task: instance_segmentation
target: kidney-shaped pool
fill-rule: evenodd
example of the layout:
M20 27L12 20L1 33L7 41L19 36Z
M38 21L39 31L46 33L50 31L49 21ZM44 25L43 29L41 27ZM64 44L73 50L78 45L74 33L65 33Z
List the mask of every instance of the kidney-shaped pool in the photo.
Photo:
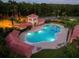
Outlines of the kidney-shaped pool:
M61 29L60 26L52 24L46 24L42 26L41 29L38 30L33 32L34 31L30 32L27 32L25 35L24 41L27 41L31 43L44 42L50 42L55 40L56 38L56 34L61 31L59 30Z

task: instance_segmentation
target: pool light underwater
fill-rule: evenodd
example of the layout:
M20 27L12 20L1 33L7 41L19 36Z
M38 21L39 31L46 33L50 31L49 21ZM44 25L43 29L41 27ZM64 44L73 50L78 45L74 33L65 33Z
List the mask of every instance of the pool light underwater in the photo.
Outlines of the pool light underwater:
M38 33L43 33L43 31L41 30L39 30Z
M27 35L32 35L32 33L27 33Z

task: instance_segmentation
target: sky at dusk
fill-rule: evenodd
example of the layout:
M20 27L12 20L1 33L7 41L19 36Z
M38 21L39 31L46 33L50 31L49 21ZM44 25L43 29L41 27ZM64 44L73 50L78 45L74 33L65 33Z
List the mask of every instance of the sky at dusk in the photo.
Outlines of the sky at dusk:
M19 2L21 2L25 1L23 2L35 3L52 3L56 4L54 3L59 4L79 4L79 0L13 0ZM5 2L9 0L1 0Z

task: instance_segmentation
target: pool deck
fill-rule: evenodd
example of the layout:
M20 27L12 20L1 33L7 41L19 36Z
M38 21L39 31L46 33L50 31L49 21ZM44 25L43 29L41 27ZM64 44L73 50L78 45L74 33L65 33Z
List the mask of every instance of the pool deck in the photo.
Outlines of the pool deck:
M64 26L58 24L54 24L57 25L61 27L61 31L58 33L57 33L55 41L51 42L44 42L34 43L30 43L32 45L36 47L37 48L33 49L32 53L35 53L43 49L56 49L61 47L65 45L66 45L67 40L66 42L68 30L68 28L64 28ZM43 26L37 26L39 27L35 27L30 30L30 31L34 31L41 30L39 29ZM22 39L24 39L24 35L28 32L26 31L22 33L19 37ZM27 42L28 44L29 44L29 42Z

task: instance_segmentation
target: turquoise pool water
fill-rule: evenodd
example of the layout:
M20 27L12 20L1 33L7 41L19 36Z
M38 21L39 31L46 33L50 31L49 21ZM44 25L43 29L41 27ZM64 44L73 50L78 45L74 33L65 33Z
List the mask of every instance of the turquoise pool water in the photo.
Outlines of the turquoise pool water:
M38 31L32 32L28 32L25 36L25 40L27 40L27 41L32 43L43 42L50 42L55 40L56 38L56 34L61 31L59 30L61 29L60 26L55 25L51 24L45 24L47 25L43 25L43 27L40 27L42 28Z

